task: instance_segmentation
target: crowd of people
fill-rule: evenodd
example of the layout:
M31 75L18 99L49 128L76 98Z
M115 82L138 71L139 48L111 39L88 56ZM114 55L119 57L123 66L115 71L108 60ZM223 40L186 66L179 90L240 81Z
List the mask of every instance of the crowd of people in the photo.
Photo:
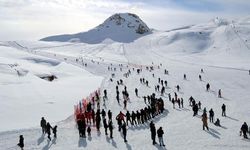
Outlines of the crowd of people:
M149 125L151 134L152 143L153 145L157 144L156 139L156 134L158 137L160 147L161 146L165 146L163 138L164 132L162 127L160 127L156 130L155 124L153 121L154 117L163 113L165 109L164 106L164 102L167 102L162 98L166 93L166 89L168 86L168 81L158 78L157 85L155 85L155 92L150 95L142 96L143 100L146 105L145 107L137 110L127 110L127 103L130 99L128 90L122 79L118 80L116 86L116 99L118 104L120 104L120 95L119 86L124 86L124 89L122 91L122 95L124 107L122 108L126 111L125 115L121 110L115 118L117 122L118 127L118 131L122 133L123 138L124 142L127 142L127 134L128 126L135 126L146 123L150 121ZM91 132L94 127L100 132L101 122L104 129L105 135L109 136L112 140L113 136L113 131L114 127L112 117L112 113L109 109L107 113L103 108L101 111L100 98L100 92L95 92L95 95L85 104L79 102L79 109L77 114L75 114L77 127L79 132L79 138L86 138L86 131L89 137L91 136ZM206 107L204 107L201 117L202 122L203 130L209 130L208 123L208 118L210 123L212 123L217 126L221 126L219 117L214 123L214 118L215 114L212 108L209 111L209 118L207 114ZM168 99L175 110L175 104L178 104L178 108L184 108L184 99L177 94L181 89L180 85L175 85L176 91L174 93L172 98L171 93L167 93ZM56 139L57 135L57 126L52 127L49 122L48 122L42 117L40 124L42 129L42 133L47 135L49 140L51 140L51 129ZM191 106L193 111L193 116L197 116L202 104L199 100L198 102L191 96L189 99L189 106ZM248 138L247 135L250 129L245 121L240 130L240 136L242 133L244 138ZM150 84L148 80L143 77L139 79L141 84L148 88ZM24 136L20 134L18 146L23 150L24 144ZM103 89L103 106L108 99L108 93L107 89ZM223 117L226 117L226 106L224 103L221 108ZM129 78L132 72L129 68L128 70L124 75L125 78ZM111 65L107 69L112 72L117 71L117 68ZM142 68L138 69L132 68L139 76L142 71ZM155 68L152 66L145 68L149 72L153 72ZM139 91L137 86L134 91L137 98L139 98ZM210 92L210 85L208 82L206 85L206 91ZM222 99L222 93L220 88L218 92L218 97ZM169 71L164 68L164 74L169 76ZM112 83L115 76L113 72L110 80ZM119 64L120 71L123 71L123 65ZM187 80L187 76L188 75L184 74L182 79ZM156 92L160 93L160 97L156 99ZM199 73L199 80L202 81L201 75ZM201 74L203 74L205 70L201 69ZM155 78L155 73L152 73L152 77ZM88 65L82 61L83 65L86 66ZM156 67L159 69L161 65Z

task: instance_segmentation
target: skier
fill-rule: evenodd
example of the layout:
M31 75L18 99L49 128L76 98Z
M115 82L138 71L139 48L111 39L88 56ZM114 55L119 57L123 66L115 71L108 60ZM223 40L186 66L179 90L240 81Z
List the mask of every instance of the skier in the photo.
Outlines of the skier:
M212 108L209 110L209 118L210 122L212 122L213 124L214 120L214 112Z
M184 80L186 80L186 74L184 74Z
M154 145L156 144L155 140L156 136L156 130L155 125L152 120L150 124L151 138L153 142L153 146Z
M127 130L126 125L127 124L123 123L122 128L123 138L124 136L124 142L127 142L126 135L127 137Z
M113 136L113 127L112 120L109 120L108 126L110 133L110 137L112 140Z
M54 138L57 138L57 125L55 125L53 129L52 127L52 131L54 135Z
M82 137L82 134L83 122L82 120L78 120L77 122L79 134L80 137Z
M23 150L24 146L24 139L23 135L20 135L19 138L19 143L17 144L21 149L22 150Z
M161 91L161 96L163 96L165 92L165 87L163 85Z
M204 73L204 71L205 70L201 69L201 73Z
M204 131L206 127L208 131L209 130L208 125L207 118L207 114L205 113L203 113L202 118L203 125L203 129Z
M135 93L138 98L138 90L139 89L135 88Z
M42 133L45 134L46 132L46 119L45 121L44 117L42 117L40 123L41 128L42 126Z
M51 136L50 138L51 132L51 128L52 128L49 122L47 122L46 129L46 133L48 134L48 138L51 142Z
M100 123L101 119L100 114L97 113L96 116L96 126L98 133L100 130Z
M219 89L218 94L218 98L222 98L221 91L221 89Z
M158 138L159 140L160 146L165 146L164 141L163 143L163 138L164 130L163 132L162 127L160 127L157 131Z
M226 118L226 105L224 103L221 108L222 108L222 116L225 116Z
M246 139L248 139L247 134L248 130L248 126L246 122L244 122L241 128L241 132L243 133L243 137Z

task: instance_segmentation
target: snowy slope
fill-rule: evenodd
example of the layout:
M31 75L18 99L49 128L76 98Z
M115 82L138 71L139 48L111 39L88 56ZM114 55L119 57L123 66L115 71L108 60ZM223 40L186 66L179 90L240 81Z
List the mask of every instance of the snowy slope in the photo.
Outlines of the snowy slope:
M44 116L48 117L50 121L56 122L62 120L72 114L72 105L75 104L75 101L80 100L82 96L87 95L98 87L103 77L97 77L82 69L66 63L43 57L36 56L12 48L0 46L0 87L1 88L0 95L0 107L1 105L0 114L1 122L0 131L32 127L37 125L39 125L33 122L39 121L40 117ZM53 82L49 82L39 78L39 76L54 74L58 78ZM16 69L22 74L22 76L18 76ZM62 113L56 113L58 112L64 112Z
M189 149L194 150L248 150L250 146L249 140L244 140L239 135L240 126L245 120L249 125L250 105L250 76L247 71L250 67L249 34L250 30L249 16L232 22L217 18L207 23L185 27L168 31L155 31L151 34L146 35L129 43L124 42L106 41L94 44L81 43L13 41L9 42L1 42L1 59L2 63L22 64L22 69L31 72L24 76L27 86L22 85L17 89L11 90L18 87L19 79L14 79L14 71L5 66L0 68L3 94L0 90L0 98L7 100L1 102L1 114L0 119L13 124L17 122L20 128L26 128L20 123L27 123L30 128L11 131L6 130L18 128L2 125L4 132L0 132L0 147L4 149L17 149L18 134L23 134L25 138L25 149L137 149L163 149L158 146L152 146L148 124L133 127L129 125L128 136L128 143L125 144L119 132L115 121L114 140L109 139L104 133L103 126L99 135L93 126L92 130L92 136L85 139L79 138L72 114L73 104L77 103L80 98L85 96L90 92L101 86L101 91L107 89L109 98L104 109L113 111L113 117L120 111L125 112L122 105L117 105L115 89L116 82L110 82L109 78L111 73L116 73L115 81L123 78L130 94L131 102L127 104L130 111L140 109L146 106L141 96L153 93L158 77L168 81L166 92L172 95L176 92L176 84L180 85L181 89L178 95L184 99L184 109L173 109L166 94L162 97L165 102L166 112L154 119L157 128L162 126L165 132L164 139L166 149L177 150ZM210 123L208 124L210 131L202 131L201 110L198 117L192 117L192 108L188 106L188 99L191 95L207 109L213 108L215 112L215 118L220 118L222 127L217 127ZM11 104L22 101L17 94L23 94L31 89L37 92L27 95L38 101L35 105L51 102L48 107L42 107L49 112L42 111L38 106L39 114L31 114L29 109L24 110ZM53 125L58 124L58 138L49 143L45 137L41 136L41 131L38 125L41 116L45 116ZM139 76L134 70L129 78L125 78L123 74L136 65L152 65L164 64L163 66L151 72L144 70ZM60 80L50 83L36 79L34 75L42 72L54 73L58 76ZM18 109L18 114L29 115L34 119L25 118L21 121L8 119L4 114L13 114L4 108ZM121 63L125 64L122 72L114 72L107 69L110 63L116 68ZM227 106L227 117L221 117L221 106L224 102ZM146 78L149 82L149 87L140 84L139 78ZM88 67L83 68L91 73L82 70L82 62L76 62L76 58L88 63ZM199 81L198 76L202 67L206 73L202 74L203 81ZM7 87L3 84L10 79L15 86ZM211 91L206 93L205 88L206 83L211 83ZM47 63L34 63L34 58L41 59ZM222 98L217 98L217 91L222 88ZM134 90L137 86L140 98L135 96ZM168 69L170 75L163 75L164 69ZM66 100L63 104L57 105L61 99ZM187 80L183 80L183 73L187 74ZM104 77L101 84L101 78L93 75L98 75ZM82 86L81 81L89 86ZM59 113L54 113L55 106ZM57 88L56 92L48 90ZM118 89L124 89L121 84ZM156 78L151 77L153 72ZM24 108L26 104L20 103ZM15 92L10 97L10 92ZM21 58L26 58L23 62ZM44 95L44 91L49 93ZM156 97L160 97L159 92ZM35 96L39 94L39 99ZM33 55L42 55L43 57Z
M150 30L147 26L137 15L129 13L118 13L120 14L115 14L113 15L107 19L101 24L95 28L86 32L83 32L75 34L69 34L53 36L47 37L40 40L45 41L54 41L67 42L65 41L74 42L81 42L94 44L95 43L99 43L105 41L109 41L126 42L124 43L132 42L136 39L152 32Z

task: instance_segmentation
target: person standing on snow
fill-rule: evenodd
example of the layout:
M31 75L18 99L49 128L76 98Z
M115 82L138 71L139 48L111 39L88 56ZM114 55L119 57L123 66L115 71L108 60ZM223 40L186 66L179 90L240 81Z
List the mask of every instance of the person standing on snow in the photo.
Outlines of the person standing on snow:
M212 122L213 124L214 120L214 112L212 108L209 110L209 118L210 122Z
M46 132L46 119L45 121L44 117L42 117L40 123L40 125L42 129L42 133L45 134Z
M127 137L127 132L126 123L123 123L122 128L123 138L124 136L124 142L127 142L126 135Z
M135 88L135 93L138 98L138 90L139 89Z
M222 116L226 117L226 105L224 103L221 108L222 110Z
M21 149L22 150L23 150L24 146L24 139L23 135L20 135L19 138L19 143L17 144Z
M110 137L112 140L113 136L113 127L112 120L109 120L108 126L110 133Z
M221 91L221 89L219 89L218 94L218 98L222 98Z
M156 130L155 125L152 120L150 124L151 138L153 142L153 146L154 145L156 144L155 140L156 136Z
M48 134L48 138L51 142L51 136L50 138L51 132L51 128L52 128L49 122L47 122L46 129L46 133Z
M241 132L243 133L243 137L246 139L248 139L247 134L248 130L248 126L246 122L245 121L241 128Z
M208 125L207 118L208 120L207 115L206 113L203 113L202 118L203 125L203 129L204 131L206 127L207 129L208 130L209 130Z
M57 124L56 127L55 125L53 129L52 127L52 131L54 135L54 138L57 138Z
M163 132L162 127L160 127L157 131L158 138L159 140L160 146L165 146L164 141L163 143L163 138L164 130Z

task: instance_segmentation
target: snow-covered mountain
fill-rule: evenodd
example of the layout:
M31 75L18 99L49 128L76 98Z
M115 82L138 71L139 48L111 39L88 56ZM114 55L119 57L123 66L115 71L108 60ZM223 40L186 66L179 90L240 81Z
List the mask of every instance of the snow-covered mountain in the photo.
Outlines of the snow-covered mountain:
M88 31L75 34L69 34L53 36L47 37L40 40L45 41L50 41L71 42L81 42L93 44L99 43L107 40L108 41L110 40L119 42L128 43L133 41L138 38L150 33L151 33L151 31L147 25L136 15L131 13L118 13L113 15L107 19L101 24L95 28Z
M250 16L238 20L230 21L225 19L215 18L206 23L182 27L167 31L148 31L141 35L136 32L137 27L121 27L128 19L124 20L115 15L103 23L110 26L108 27L101 25L90 31L83 34L93 42L55 42L33 41L0 41L0 121L0 149L17 149L18 136L22 134L25 138L25 149L70 149L102 149L106 150L115 149L165 149L157 145L152 145L150 131L148 123L135 126L129 124L127 135L128 143L124 143L122 136L117 130L117 125L114 119L114 139L110 139L104 132L103 126L101 126L101 132L97 132L95 126L91 126L92 132L91 137L86 138L79 138L73 115L73 105L99 87L102 95L104 89L108 90L108 98L105 105L101 95L101 109L111 110L114 117L120 112L135 111L147 106L143 100L144 96L156 93L156 97L160 97L164 100L166 111L153 119L157 128L162 127L165 132L164 137L166 149L177 150L189 149L196 150L249 150L250 142L239 136L239 131L243 122L250 124L249 116L250 96L250 76L248 71L250 67ZM221 120L221 127L215 126L212 122L208 123L209 131L203 131L201 118L202 110L198 111L198 116L193 117L192 107L189 106L189 96L193 96L196 102L200 101L202 109L206 107L207 112L212 108L215 113L215 117ZM58 137L48 142L47 137L41 134L39 122L43 115L53 126L58 124ZM123 79L124 85L118 85L120 92L126 87L130 95L130 101L127 105L127 110L125 110L122 103L119 105L116 99L116 81ZM100 38L98 32L106 33L112 30L128 35L137 35L141 38L135 38L131 43L121 38L118 33L112 32L113 39ZM173 108L173 104L168 99L169 92L172 96L176 93L179 97L184 99L184 108ZM163 95L155 91L155 87L158 83L158 78L166 80L168 84ZM43 75L54 75L58 78L54 82L49 82L39 77ZM221 104L227 104L227 117L221 117ZM141 77L149 81L149 87L139 82ZM138 74L134 70L138 67L143 67L142 73ZM207 82L212 86L210 92L205 89ZM155 69L150 71L145 68L150 65L154 65ZM218 98L218 89L222 89L222 98ZM130 69L131 73L128 78L123 76ZM135 95L134 88L139 90L139 96ZM176 85L181 86L180 91L176 91ZM115 76L111 82L110 78L113 72ZM183 73L187 76L187 80L183 80ZM169 71L168 75L164 74L164 69ZM202 75L202 82L197 76ZM199 71L204 68L204 74ZM117 68L112 70L107 68Z

